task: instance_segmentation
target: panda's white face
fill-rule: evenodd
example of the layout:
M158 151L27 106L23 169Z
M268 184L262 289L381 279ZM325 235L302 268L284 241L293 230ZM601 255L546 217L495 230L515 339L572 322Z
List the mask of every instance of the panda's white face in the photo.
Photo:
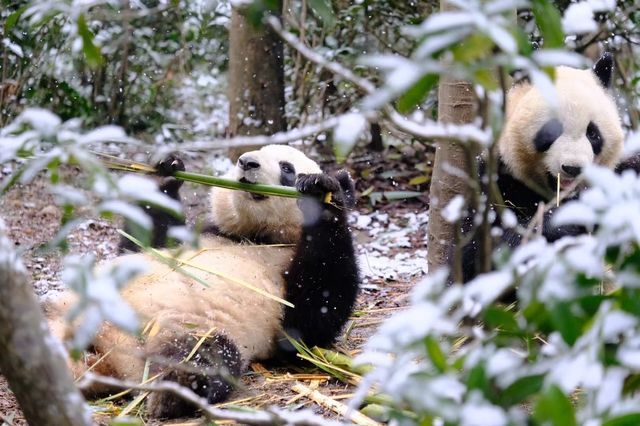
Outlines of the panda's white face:
M269 145L258 150L245 153L240 156L234 169L229 173L228 177L241 182L275 185L294 186L297 174L304 173L320 173L320 168L316 163L307 157L301 152L294 148L282 145ZM267 197L261 196L256 197L254 193L251 197L258 200Z
M236 191L219 188L213 188L211 194L212 218L217 227L225 233L240 237L269 239L274 242L285 243L295 242L298 237L302 221L302 216L295 199L271 196L269 197L242 191ZM321 173L320 166L295 148L282 145L268 145L259 150L248 152L240 156L235 166L225 177L242 182L275 185L294 186L297 175L302 173L306 174Z
M587 165L594 163L613 168L619 160L623 144L623 133L616 105L606 89L591 70L580 70L560 66L556 71L556 86L558 105L556 110L550 108L543 96L535 87L525 84L513 88L508 95L507 121L499 143L501 158L514 176L548 195L555 192L558 176L561 188L567 188Z

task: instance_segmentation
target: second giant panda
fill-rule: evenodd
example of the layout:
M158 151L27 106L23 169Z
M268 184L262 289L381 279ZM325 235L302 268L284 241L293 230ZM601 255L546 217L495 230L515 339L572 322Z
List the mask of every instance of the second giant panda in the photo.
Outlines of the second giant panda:
M637 162L631 161L625 163L621 161L624 135L619 114L610 90L613 68L613 57L607 53L602 56L591 69L582 70L569 67L557 67L555 71L555 84L557 104L554 109L538 88L526 81L515 85L508 93L505 125L498 142L498 154L497 186L501 194L505 208L509 208L515 215L519 224L526 227L535 215L540 204L549 202L555 195L559 175L561 189L569 188L587 165L596 164L621 171L627 168L637 169ZM566 235L575 235L585 231L577 226L554 227L551 218L556 209L551 209L544 214L541 233L550 243ZM467 281L474 277L478 250L478 238L473 238L463 249L463 280ZM521 235L512 229L505 229L501 243L514 248L521 243ZM470 214L463 223L463 233L472 232L475 215ZM501 225L498 216L496 225Z
M144 254L132 254L119 257L121 261L145 261L153 264L153 271L135 280L124 289L123 297L151 326L152 331L142 338L127 334L110 325L103 326L86 361L72 364L77 377L98 359L93 371L123 379L142 381L146 360L150 362L149 378L157 375L184 385L214 403L225 399L232 389L232 383L252 361L270 358L293 349L283 336L285 332L311 346L331 345L352 312L359 286L359 276L352 239L346 220L347 209L354 204L354 185L346 172L339 172L335 178L322 173L318 165L299 151L291 147L272 145L242 155L228 177L242 182L295 186L304 196L298 200L216 188L211 191L211 222L198 250L183 250L180 256L184 268L206 280L208 288ZM147 400L147 413L153 417L175 417L191 414L194 409L171 393L152 393ZM54 334L63 335L66 327L62 315L69 303L64 298L47 309ZM243 282L292 303L294 308L287 307L237 283ZM204 335L209 335L188 362L183 362ZM108 390L96 387L87 393L99 394ZM176 169L182 167L179 161L171 161ZM329 203L322 201L327 193L331 193Z

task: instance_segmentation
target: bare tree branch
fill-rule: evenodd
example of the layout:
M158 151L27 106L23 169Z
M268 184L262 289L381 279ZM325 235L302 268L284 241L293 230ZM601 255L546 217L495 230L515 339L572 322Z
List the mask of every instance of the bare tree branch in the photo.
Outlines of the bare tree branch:
M128 381L122 381L111 377L101 376L88 372L78 384L80 388L86 388L96 383L105 385L115 388L140 390L154 392L170 392L184 400L189 402L202 411L209 420L232 420L244 424L261 426L284 425L307 426L335 426L343 424L326 420L308 411L288 411L275 408L259 411L249 412L219 409L210 405L206 399L201 397L189 389L170 381L158 381L148 384L144 384Z

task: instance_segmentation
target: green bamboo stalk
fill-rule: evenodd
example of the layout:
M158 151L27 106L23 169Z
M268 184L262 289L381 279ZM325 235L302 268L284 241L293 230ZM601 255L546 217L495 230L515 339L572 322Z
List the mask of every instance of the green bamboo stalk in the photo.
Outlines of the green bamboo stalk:
M228 189L240 190L270 196L279 196L291 198L299 198L303 195L294 188L286 186L261 184L244 183L224 178L189 172L179 171L175 171L172 176L178 179L194 183L220 187ZM156 173L156 169L148 164L123 159L108 154L97 152L93 152L108 168L137 173L149 174Z
M178 179L189 182L237 190L241 190L269 196L271 195L292 198L299 198L303 195L294 188L286 186L261 184L255 183L245 183L218 177L190 172L176 171L172 176Z

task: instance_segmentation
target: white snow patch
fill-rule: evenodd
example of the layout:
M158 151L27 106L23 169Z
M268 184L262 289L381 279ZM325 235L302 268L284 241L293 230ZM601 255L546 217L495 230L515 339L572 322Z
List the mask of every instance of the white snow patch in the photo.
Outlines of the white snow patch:
M463 210L465 203L465 198L461 195L455 195L450 201L447 205L441 212L442 217L448 222L451 223L457 222L462 216Z
M570 34L579 34L588 33L597 30L598 27L593 18L593 10L591 6L588 2L579 2L577 3L573 3L569 5L564 14L562 21L564 32Z

